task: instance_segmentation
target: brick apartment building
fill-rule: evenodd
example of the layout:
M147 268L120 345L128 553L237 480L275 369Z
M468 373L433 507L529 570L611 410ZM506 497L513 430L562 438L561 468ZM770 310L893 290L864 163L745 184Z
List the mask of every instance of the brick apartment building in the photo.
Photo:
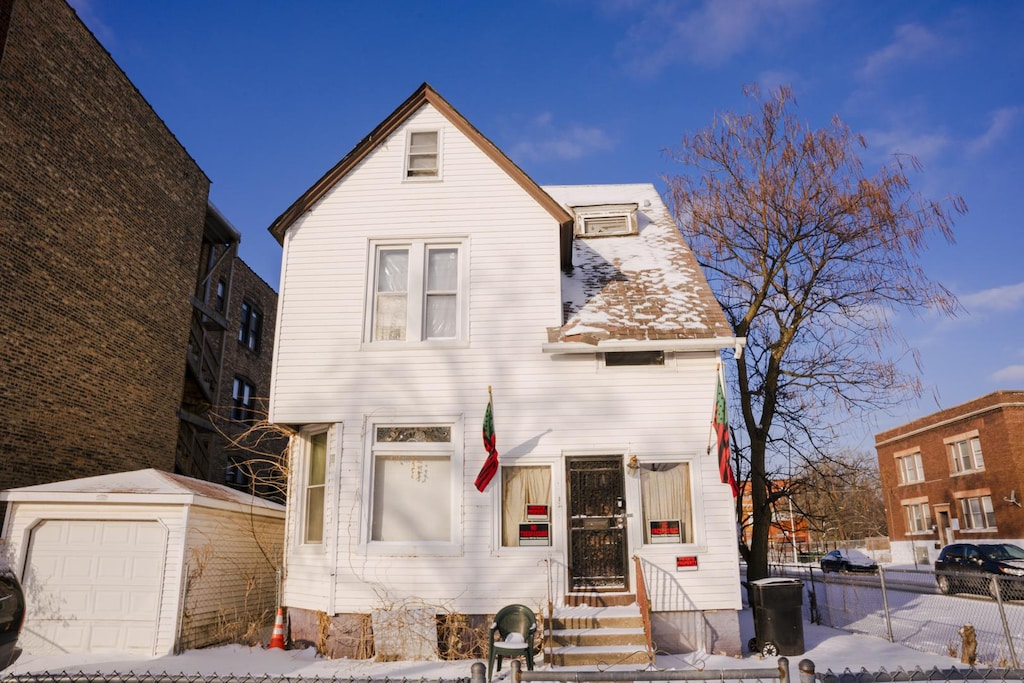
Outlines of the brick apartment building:
M884 493L893 562L930 564L942 546L954 541L975 540L1004 540L1024 545L1024 395L1024 391L998 391L877 434L875 441Z
M0 369L0 489L150 467L224 482L226 456L208 433L189 444L188 431L211 423L206 409L231 398L234 373L225 363L239 362L257 390L266 392L270 363L269 349L242 351L224 341L240 332L241 300L250 300L261 311L262 346L270 346L277 295L236 258L238 232L208 203L210 181L65 0L0 0L0 279ZM226 299L227 311L211 315L221 277L227 293L241 299ZM208 342L202 366L195 363L197 334ZM197 441L206 441L205 453L194 449Z

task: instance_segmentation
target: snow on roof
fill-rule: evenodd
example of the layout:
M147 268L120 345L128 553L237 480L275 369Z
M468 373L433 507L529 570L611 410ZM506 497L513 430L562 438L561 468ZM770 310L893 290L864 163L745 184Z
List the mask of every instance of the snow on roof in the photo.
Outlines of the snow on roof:
M201 503L205 501L215 501L223 505L262 508L273 511L284 511L284 506L225 486L150 468L136 471L116 473L36 485L12 489L0 493L0 500L17 501L44 501L48 500L68 502L93 501L126 502L137 502L140 496L145 496L147 502L152 501L188 503Z
M638 235L573 239L573 271L562 275L564 323L552 341L596 343L600 341L665 340L732 338L734 334L713 294L699 265L683 238L674 220L652 184L619 185L547 186L542 189L572 212L573 207L618 204L637 204Z

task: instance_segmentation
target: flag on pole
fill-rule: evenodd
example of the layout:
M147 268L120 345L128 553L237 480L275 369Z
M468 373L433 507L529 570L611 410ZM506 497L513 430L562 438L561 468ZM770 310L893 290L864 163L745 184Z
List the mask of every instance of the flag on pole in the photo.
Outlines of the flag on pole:
M738 487L731 466L731 453L728 423L728 415L725 396L723 388L721 375L719 375L717 382L715 409L713 415L712 425L716 436L717 450L721 481L730 485L734 498L738 495Z
M489 386L489 399L485 413L482 430L484 447L488 454L484 464L476 477L475 484L478 491L483 492L498 470L499 456L496 447L496 439L493 420L492 399Z

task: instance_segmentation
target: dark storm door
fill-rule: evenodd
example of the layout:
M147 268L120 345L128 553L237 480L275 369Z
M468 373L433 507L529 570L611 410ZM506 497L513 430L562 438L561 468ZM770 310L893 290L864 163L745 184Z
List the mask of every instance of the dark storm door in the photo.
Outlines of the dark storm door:
M624 495L624 477L621 457L601 457L597 458L573 458L567 460L567 484L569 507L569 585L571 591L622 591L628 588L628 557Z

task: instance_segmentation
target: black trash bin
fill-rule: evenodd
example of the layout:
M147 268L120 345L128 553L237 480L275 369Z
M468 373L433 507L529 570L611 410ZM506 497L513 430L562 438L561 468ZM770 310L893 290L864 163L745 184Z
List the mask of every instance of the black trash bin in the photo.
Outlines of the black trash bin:
M766 656L781 655L798 655L804 653L802 606L803 581L797 579L776 577L757 580L749 583L749 596L753 614L755 637L747 644L751 652L759 652Z

